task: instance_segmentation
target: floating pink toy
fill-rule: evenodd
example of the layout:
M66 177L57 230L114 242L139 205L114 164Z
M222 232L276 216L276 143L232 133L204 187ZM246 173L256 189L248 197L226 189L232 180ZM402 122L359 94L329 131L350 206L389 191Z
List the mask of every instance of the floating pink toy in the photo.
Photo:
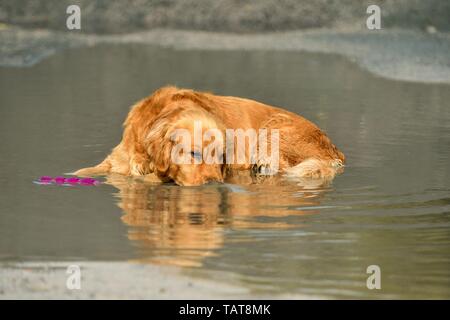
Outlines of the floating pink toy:
M102 183L100 181L93 178L87 178L71 177L67 178L62 176L58 176L54 178L49 176L41 176L38 181L33 181L38 184L50 185L48 184L65 185L83 185L87 186L98 185Z

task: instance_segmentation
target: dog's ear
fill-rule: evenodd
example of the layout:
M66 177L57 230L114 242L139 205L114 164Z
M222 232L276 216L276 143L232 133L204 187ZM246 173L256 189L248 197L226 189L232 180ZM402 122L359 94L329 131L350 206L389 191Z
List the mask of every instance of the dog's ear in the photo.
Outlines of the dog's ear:
M171 159L171 151L173 143L170 138L170 129L172 124L170 120L164 117L154 122L148 133L146 137L146 141L145 146L149 156L150 160L150 165L155 173L160 176L164 176L167 172L169 168Z

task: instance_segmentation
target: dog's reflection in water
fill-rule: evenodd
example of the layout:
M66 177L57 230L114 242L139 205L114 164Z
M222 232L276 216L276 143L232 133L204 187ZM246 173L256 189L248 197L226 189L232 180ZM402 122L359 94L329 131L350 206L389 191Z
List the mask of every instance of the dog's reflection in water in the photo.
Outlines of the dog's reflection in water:
M221 248L227 240L224 234L225 229L284 229L292 227L281 218L290 215L303 215L305 211L293 209L305 206L312 207L318 204L320 196L327 189L325 181L303 183L299 186L299 181L288 181L278 177L258 178L241 175L231 176L227 183L190 187L181 187L176 185L152 183L141 179L125 177L120 175L110 175L105 182L117 188L118 206L125 212L121 219L129 226L128 237L139 249L140 262L194 267L201 266L205 258L216 254L217 249ZM280 220L274 219L259 219L263 217L280 217ZM309 209L308 214L315 213Z

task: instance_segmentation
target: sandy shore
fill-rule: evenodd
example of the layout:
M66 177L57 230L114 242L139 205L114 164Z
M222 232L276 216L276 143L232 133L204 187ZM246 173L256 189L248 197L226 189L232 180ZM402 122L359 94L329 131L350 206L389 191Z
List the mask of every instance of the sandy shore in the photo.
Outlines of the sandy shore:
M77 33L42 30L26 30L14 27L3 26L0 30L0 66L30 66L63 49L101 44L120 44L135 43L161 46L181 50L199 49L204 50L279 50L302 51L340 54L355 62L363 68L379 76L393 79L419 82L450 83L450 33L436 33L432 34L414 31L397 30L365 31L329 31L324 29L313 31L295 31L249 35L198 31L182 31L161 29L123 35L86 35Z
M155 299L292 299L318 299L322 297L294 295L265 296L251 291L239 285L238 280L234 284L230 275L223 275L224 279L219 279L220 273L214 272L214 279L207 280L193 275L194 271L189 272L176 267L172 267L122 262L32 262L28 263L5 263L0 266L0 299ZM79 265L81 270L81 289L67 289L66 281L70 275L66 272L69 265Z
M138 299L154 299L158 298L185 299L198 299L208 297L229 297L246 295L244 291L232 286L224 285L218 286L207 281L196 281L180 274L180 270L172 267L165 268L149 265L137 265L132 263L106 262L43 262L39 263L21 263L2 266L0 270L0 299ZM69 290L65 284L69 276L66 272L69 265L79 265L81 269L81 288L77 290Z

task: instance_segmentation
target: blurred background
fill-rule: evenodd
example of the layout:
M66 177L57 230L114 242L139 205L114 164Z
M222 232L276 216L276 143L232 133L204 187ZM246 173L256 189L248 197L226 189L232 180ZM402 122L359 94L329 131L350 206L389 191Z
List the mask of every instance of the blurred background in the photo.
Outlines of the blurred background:
M367 6L375 4L382 8L383 28L404 28L420 30L428 30L450 31L450 0L317 0L313 1L301 0L189 0L137 0L119 1L97 0L1 0L0 5L0 22L25 27L34 27L64 30L66 16L62 14L69 5L76 4L82 8L82 32L97 33L121 33L158 28L166 28L234 32L260 32L315 28L349 28L358 29L365 28L365 19L363 19Z

